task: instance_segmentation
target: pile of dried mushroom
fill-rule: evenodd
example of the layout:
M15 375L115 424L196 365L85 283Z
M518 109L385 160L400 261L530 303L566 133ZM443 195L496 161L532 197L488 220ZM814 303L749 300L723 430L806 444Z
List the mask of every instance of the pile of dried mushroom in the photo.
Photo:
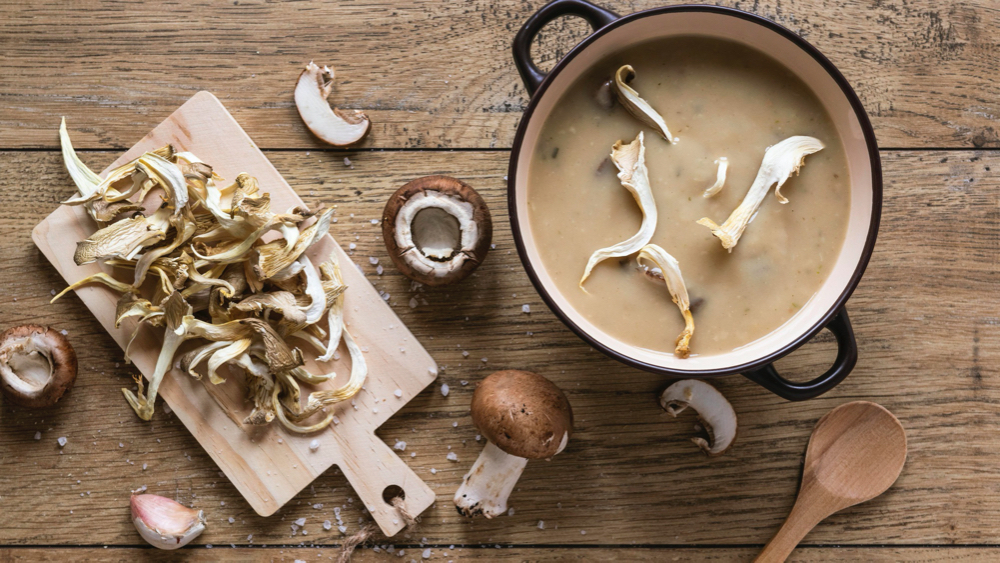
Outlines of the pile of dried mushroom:
M129 316L139 319L125 352L126 362L133 339L144 324L164 328L163 344L146 393L141 378L137 377L138 393L123 389L126 398L141 419L150 420L159 384L174 365L197 379L203 377L197 369L203 364L212 385L226 381L219 369L227 365L246 372L247 394L255 406L244 422L263 425L276 418L289 430L308 433L326 427L334 419L325 407L352 397L361 388L367 373L366 361L344 324L344 285L334 253L315 266L305 252L328 232L333 210L295 208L283 213L273 211L268 193L261 191L256 179L244 173L228 184L194 155L166 146L113 169L104 180L82 163L73 149L63 121L60 132L64 161L80 193L64 203L84 207L101 228L79 243L73 259L79 266L100 260L132 280L128 283L99 272L70 286L52 300L85 284L100 283L120 293L116 313L116 327ZM341 388L311 392L304 407L300 401L300 383L319 384L335 378L335 373L313 374L304 367L303 352L288 342L294 339L316 350L321 362L335 358L342 338L353 361L349 381ZM146 213L142 204L151 191L161 199L157 209ZM181 345L191 339L199 344L175 359ZM274 231L280 235L266 242L265 236ZM317 422L306 422L315 416L323 416Z

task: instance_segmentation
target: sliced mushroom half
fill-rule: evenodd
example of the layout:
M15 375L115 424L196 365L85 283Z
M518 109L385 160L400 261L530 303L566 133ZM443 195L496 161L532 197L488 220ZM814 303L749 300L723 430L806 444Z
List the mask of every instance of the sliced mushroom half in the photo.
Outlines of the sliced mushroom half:
M65 336L53 329L35 325L25 325L8 329L0 335L0 389L10 402L29 408L41 408L53 406L74 382L77 374L77 358L75 352Z
M299 114L311 132L324 141L335 146L346 146L354 144L362 140L370 130L370 122L365 113L359 110L342 110L331 107L327 99L333 88L334 70L325 66L321 68L311 61L300 75L294 93L294 98Z
M399 189L388 201L383 212L382 226L385 243L391 258L399 270L412 280L431 286L441 286L459 281L474 271L485 258L490 246L492 235L491 215L482 197L468 184L447 176L428 176L411 181Z
M688 379L678 381L672 384L661 394L660 400L661 406L675 418L689 406L696 411L702 428L708 434L709 440L697 436L690 439L709 456L719 455L725 452L735 440L737 431L737 415L728 400L713 386L701 380Z

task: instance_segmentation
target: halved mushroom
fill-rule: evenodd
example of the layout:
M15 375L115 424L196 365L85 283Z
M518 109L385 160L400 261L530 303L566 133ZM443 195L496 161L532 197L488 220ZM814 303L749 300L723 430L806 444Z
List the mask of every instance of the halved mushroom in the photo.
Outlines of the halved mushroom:
M563 392L549 380L534 373L517 370L505 370L491 374L478 385L472 398L471 413L473 421L487 440L487 444L455 493L454 500L459 513L468 517L480 515L491 518L507 512L507 501L529 459L549 459L563 451L572 432L573 420L572 408Z
M29 408L42 408L54 405L74 382L77 374L77 358L74 350L66 337L54 329L35 325L25 325L11 328L0 334L0 390L12 403Z
M675 418L689 406L697 412L700 423L710 440L697 436L690 439L709 456L721 455L734 443L737 432L737 416L731 405L725 397L711 385L701 380L688 379L675 382L665 389L660 398L661 406Z
M310 131L322 140L334 146L346 146L354 144L362 140L370 130L370 122L365 113L359 110L344 111L330 106L327 99L333 87L334 71L328 67L321 67L311 61L300 75L294 93L295 104L301 117Z
M431 286L441 286L459 281L474 271L485 258L489 250L492 237L492 222L490 213L483 198L468 184L447 176L428 176L411 181L395 192L384 208L382 222L384 240L391 259L400 271L410 279Z

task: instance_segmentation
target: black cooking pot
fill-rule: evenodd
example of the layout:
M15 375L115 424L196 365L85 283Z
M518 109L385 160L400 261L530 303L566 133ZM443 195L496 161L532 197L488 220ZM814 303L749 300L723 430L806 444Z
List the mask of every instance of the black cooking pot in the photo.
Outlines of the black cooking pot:
M710 378L740 373L776 394L791 401L813 398L833 388L849 374L857 362L857 344L844 306L862 276L870 258L878 230L882 195L881 167L874 132L859 99L841 73L816 48L786 28L758 16L735 9L704 5L686 5L657 8L622 17L582 0L554 0L529 18L514 39L513 57L531 99L517 130L509 166L508 195L509 213L517 249L531 281L548 306L577 335L603 353L630 366L676 378ZM769 55L792 71L811 88L830 115L843 143L851 178L851 204L846 239L829 276L816 295L785 324L760 340L724 354L680 359L670 353L641 349L621 342L587 320L573 308L556 287L540 259L527 215L528 168L542 125L556 103L579 76L611 54L642 42L671 36L709 36L741 43ZM562 15L576 15L586 20L595 31L576 46L546 75L530 59L530 43L545 24ZM819 377L804 383L790 382L779 375L772 363L798 348L826 327L836 336L838 351L834 365Z

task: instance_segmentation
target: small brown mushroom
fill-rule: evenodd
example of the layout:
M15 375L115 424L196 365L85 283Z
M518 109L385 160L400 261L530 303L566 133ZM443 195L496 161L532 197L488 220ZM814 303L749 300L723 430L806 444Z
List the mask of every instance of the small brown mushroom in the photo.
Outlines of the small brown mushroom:
M411 280L431 286L440 286L460 281L474 271L485 258L489 250L492 237L492 223L490 213L483 198L468 184L447 176L427 176L409 182L394 193L384 208L382 222L384 240L391 259L399 270Z
M488 441L484 449L464 479L454 498L459 513L469 517L481 514L489 519L507 512L507 500L529 459L548 459L564 450L572 431L573 417L571 406L562 391L546 378L530 372L515 370L494 372L478 385L472 398L471 415L474 423Z
M54 405L74 382L77 374L77 358L75 352L65 336L53 329L35 325L25 325L11 328L0 334L0 390L12 403L29 408L43 408Z

